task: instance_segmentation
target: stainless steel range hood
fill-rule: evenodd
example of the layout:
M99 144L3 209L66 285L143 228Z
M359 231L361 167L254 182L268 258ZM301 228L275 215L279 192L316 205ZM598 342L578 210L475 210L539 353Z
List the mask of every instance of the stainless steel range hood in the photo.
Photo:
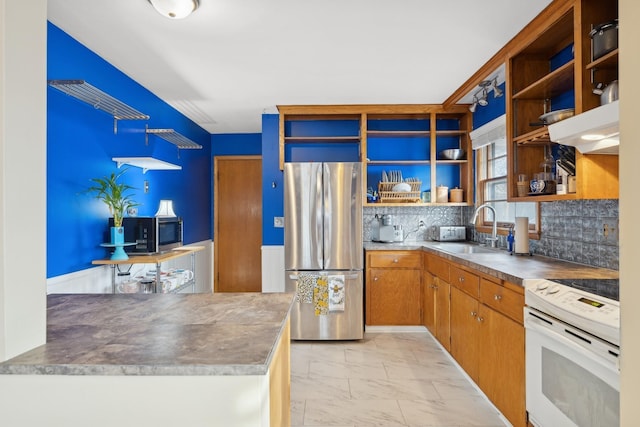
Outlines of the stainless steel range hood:
M553 124L548 127L551 141L566 145L573 146L583 154L610 154L617 155L619 150L619 101L615 101Z

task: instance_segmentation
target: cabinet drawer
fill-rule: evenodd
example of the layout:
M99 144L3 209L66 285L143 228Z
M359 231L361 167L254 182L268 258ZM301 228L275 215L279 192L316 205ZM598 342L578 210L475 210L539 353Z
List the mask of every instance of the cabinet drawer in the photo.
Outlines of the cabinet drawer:
M425 264L426 270L448 283L450 282L450 264L444 259L434 255L425 255Z
M421 252L417 251L375 251L368 253L368 267L375 268L407 268L420 269L422 264L421 261Z
M488 306L522 324L523 324L524 295L515 291L509 289L501 285L482 279L480 287L480 298L481 302Z
M452 265L450 270L451 278L451 285L452 285L462 290L475 298L479 298L479 290L480 278L476 275L472 273Z

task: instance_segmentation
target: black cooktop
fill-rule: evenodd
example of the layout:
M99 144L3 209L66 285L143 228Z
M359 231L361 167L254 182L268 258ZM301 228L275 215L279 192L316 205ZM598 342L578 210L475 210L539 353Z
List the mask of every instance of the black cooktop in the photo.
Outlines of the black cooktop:
M578 289L598 295L614 300L619 301L619 279L548 279L550 280L573 288Z

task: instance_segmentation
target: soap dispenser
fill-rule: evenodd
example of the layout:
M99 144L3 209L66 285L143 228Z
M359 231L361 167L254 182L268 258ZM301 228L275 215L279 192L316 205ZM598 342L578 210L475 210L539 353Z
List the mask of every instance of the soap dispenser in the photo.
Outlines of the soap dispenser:
M509 253L513 253L514 249L514 245L515 239L513 231L513 227L510 227L509 230L507 237L507 249Z

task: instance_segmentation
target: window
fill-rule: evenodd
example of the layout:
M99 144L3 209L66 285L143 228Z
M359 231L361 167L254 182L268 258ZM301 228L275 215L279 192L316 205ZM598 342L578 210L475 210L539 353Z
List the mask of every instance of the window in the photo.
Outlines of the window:
M496 211L497 221L500 234L506 234L509 228L515 225L515 218L525 216L529 218L529 232L537 232L539 223L538 202L507 202L508 191L507 180L507 150L505 138L501 138L477 150L476 159L476 169L477 205L488 203L492 205ZM478 221L478 231L489 232L492 225L493 215L490 210L484 209Z

